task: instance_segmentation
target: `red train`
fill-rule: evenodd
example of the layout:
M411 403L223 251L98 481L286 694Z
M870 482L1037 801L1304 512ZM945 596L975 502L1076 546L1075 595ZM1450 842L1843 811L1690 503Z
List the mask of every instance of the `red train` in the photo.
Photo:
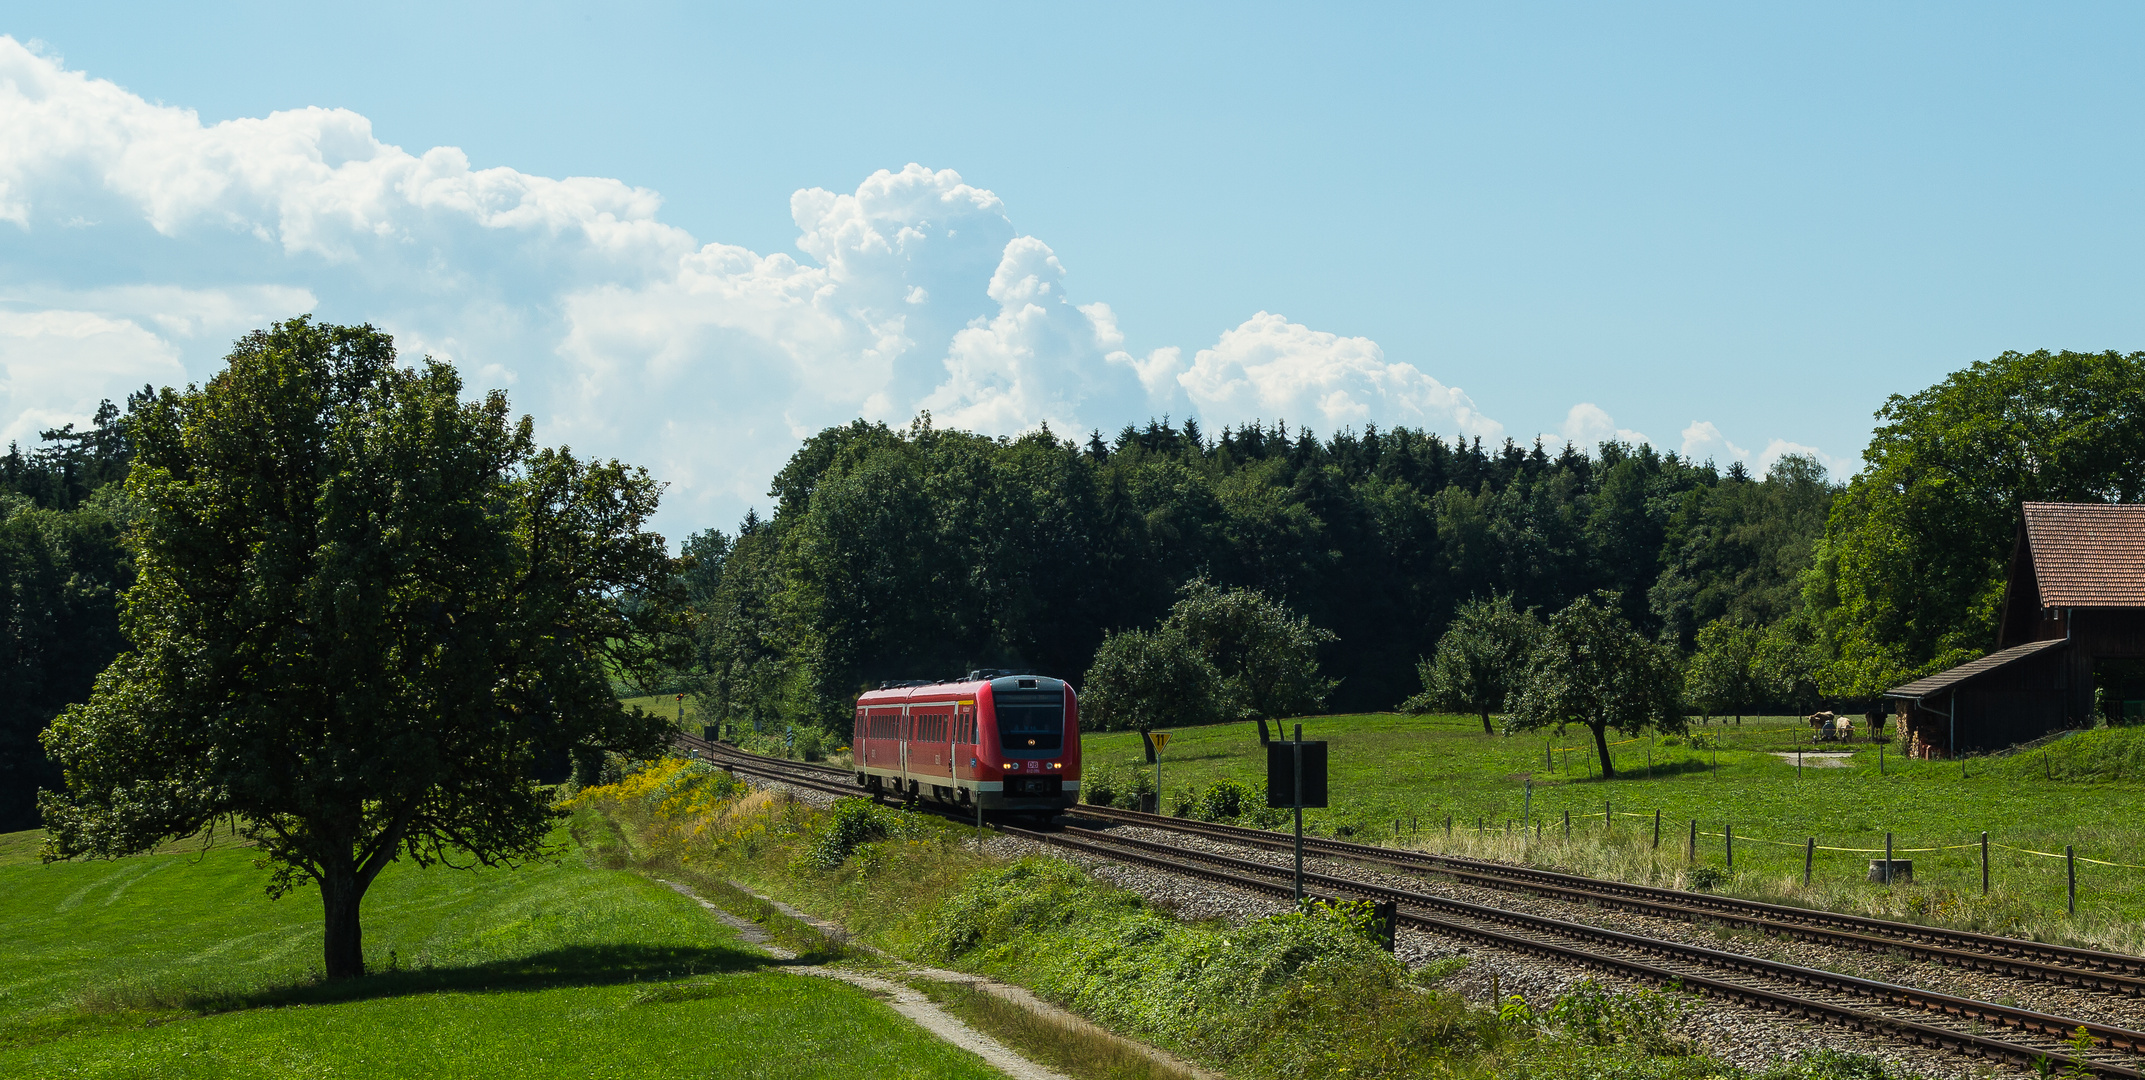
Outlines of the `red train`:
M852 749L858 783L866 789L990 811L1054 812L1077 804L1080 778L1080 749L1077 698L1071 686L1062 680L1032 675L974 672L957 682L890 684L857 698Z

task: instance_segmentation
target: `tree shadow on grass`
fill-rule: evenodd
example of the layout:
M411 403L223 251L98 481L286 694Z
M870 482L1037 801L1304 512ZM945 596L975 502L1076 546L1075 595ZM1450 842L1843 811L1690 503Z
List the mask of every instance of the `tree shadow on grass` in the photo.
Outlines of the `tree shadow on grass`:
M1687 759L1673 762L1658 762L1652 765L1619 766L1615 774L1606 778L1606 782L1612 782L1668 778L1714 771L1714 766L1706 760ZM1560 775L1554 778L1557 783L1576 785L1605 782L1605 778L1598 773L1580 776Z
M128 985L90 994L82 1003L89 1012L147 1011L207 1014L296 1005L319 1005L438 993L513 993L569 987L598 987L634 983L664 983L698 976L811 965L827 958L809 954L785 961L739 948L612 944L576 946L477 964L376 970L360 979L325 980L316 974L281 983L236 987Z

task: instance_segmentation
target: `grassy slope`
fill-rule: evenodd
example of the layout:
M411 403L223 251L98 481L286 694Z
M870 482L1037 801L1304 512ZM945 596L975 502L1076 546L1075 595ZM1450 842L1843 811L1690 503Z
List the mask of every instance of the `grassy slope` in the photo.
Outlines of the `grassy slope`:
M589 868L577 854L511 872L392 867L365 901L368 962L383 967L392 955L404 969L348 987L316 982L319 902L310 890L271 903L246 850L161 854L109 862L38 865L27 833L0 837L0 920L10 939L0 954L0 1075L134 1077L851 1076L918 1068L933 1076L995 1076L971 1056L939 1044L867 996L835 982L779 972L686 898L635 874Z
M1800 886L1804 837L1837 847L1881 848L1888 830L1901 848L1973 844L1985 828L1996 842L2055 852L2075 843L2080 855L2145 865L2145 767L2132 767L2117 781L2109 762L2140 759L2145 729L2088 733L2057 744L2047 755L1970 762L1963 781L1958 763L1907 761L1888 750L1881 779L1875 746L1857 744L1850 767L1802 771L1765 751L1792 748L1807 730L1786 717L1698 729L1726 735L1715 769L1709 753L1656 747L1649 775L1644 741L1613 748L1622 775L1606 783L1582 769L1591 740L1576 729L1562 738L1485 736L1475 717L1327 716L1304 721L1304 738L1330 741L1332 808L1307 813L1307 824L1324 834L1349 825L1367 839L1390 841L1395 819L1416 815L1424 831L1408 840L1425 847L1444 846L1443 817L1501 823L1521 816L1525 780L1534 779L1534 814L1558 822L1571 811L1579 841L1600 842L1604 800L1618 812L1615 829L1627 841L1650 841L1651 821L1621 814L1664 811L1664 861L1681 864L1688 820L1715 834L1731 823L1737 835L1736 862L1746 890L1783 896ZM1163 784L1167 793L1229 775L1248 781L1264 779L1254 728L1237 723L1176 732L1163 757ZM1994 857L1996 883L2025 912L2060 912L2064 901L2063 862L2000 851ZM2080 917L2113 920L2145 914L2145 871L2080 865ZM1912 854L1929 903L1951 903L1942 890L1979 893L1979 852L1975 849ZM1085 768L1128 767L1142 756L1136 733L1085 735ZM1869 855L1819 852L1819 883L1834 890L1858 889ZM1569 772L1545 767L1544 746L1588 748L1569 754ZM1584 858L1544 848L1535 861L1584 867ZM1722 862L1722 839L1700 840L1700 862Z
M680 713L679 703L673 694L620 698L621 705L629 709L637 707L677 724ZM697 721L692 712L691 703L687 701L686 726L697 732Z

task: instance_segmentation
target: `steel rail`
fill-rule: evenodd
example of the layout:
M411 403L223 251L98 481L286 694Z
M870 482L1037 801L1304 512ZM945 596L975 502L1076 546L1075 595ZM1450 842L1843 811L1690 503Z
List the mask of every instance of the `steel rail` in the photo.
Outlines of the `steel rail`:
M1924 959L2132 995L2145 995L2145 957L1735 898L1634 884L1489 861L1306 836L1305 848L1335 858L1384 864L1418 873L1430 872L1493 888L1559 894L1592 902L1636 909L1657 908L1677 915L1737 921L1758 929L1807 936L1818 930L1837 939L1859 936ZM1289 848L1292 839L1269 831L1082 804L1067 813L1105 821L1198 835L1227 842L1277 849Z
M1861 1030L1905 1036L1914 1042L2030 1066L2043 1059L2061 1060L2071 1049L2062 1041L2083 1027L2102 1049L2135 1053L2145 1050L2145 1033L1774 961L1371 884L1326 874L1305 872L1304 879L1334 892L1397 902L1402 925L1617 970L1660 984L1677 983L1791 1015L1821 1017ZM1047 833L1001 826L1009 834L1283 897L1291 895L1289 868L1078 829ZM1710 976L1600 953L1602 944L1751 977L1871 999L1882 1005L2001 1025L2050 1040L2050 1045L2028 1045ZM2099 1076L2145 1077L2132 1065L2086 1057L2082 1062ZM1501 924L1528 933L1575 939L1594 945L1592 949L1491 929L1479 923Z
M1403 890L1309 871L1304 879L1335 892L1395 901L1401 925L1541 956L1586 963L1664 985L1675 985L1789 1015L1822 1019L1851 1029L1905 1039L1913 1043L2033 1067L2075 1053L2063 1041L2082 1027L2099 1048L2145 1052L2145 1033L1732 953ZM1000 831L1046 844L1283 898L1292 896L1288 868L1076 828L1047 833L1000 824ZM2055 1043L2033 1046L1923 1022L1599 952L1601 945L1729 971L1747 978L1767 978L1875 1000L1885 1006L2002 1025ZM797 775L800 771L847 777L840 771L756 755L683 735L679 744L726 760L714 763L766 779L844 795L864 794L852 784ZM2145 1080L2145 1072L2125 1063L2080 1056L2077 1063L2096 1076ZM1526 936L1524 932L1580 939L1595 949ZM1522 934L1495 929L1482 922L1519 928ZM1124 811L1111 812L1146 819L1156 816ZM1155 818L1165 827L1182 819Z
M1381 864L1414 873L1429 872L1489 888L1533 892L1633 911L1651 911L1673 917L1731 922L1769 934L1860 948L1887 948L1915 958L1976 970L2134 996L2145 996L2145 957L1945 928L1609 880L1471 858L1419 852L1327 838L1304 837L1305 848L1331 857ZM1278 850L1289 847L1290 838L1265 830L1082 804L1067 813ZM846 778L850 774L824 765L789 763L794 767ZM771 763L781 761L725 747L727 754Z

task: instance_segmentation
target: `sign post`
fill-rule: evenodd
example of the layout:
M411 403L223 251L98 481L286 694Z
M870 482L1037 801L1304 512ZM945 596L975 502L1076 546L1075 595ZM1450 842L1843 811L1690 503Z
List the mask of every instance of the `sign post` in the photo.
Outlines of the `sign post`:
M1297 906L1301 906L1304 894L1302 880L1303 872L1302 821L1303 799L1303 765L1301 723L1295 725L1292 752L1293 780L1291 789L1294 806L1294 860L1293 895Z
M1300 723L1294 726L1294 739L1270 744L1268 750L1267 805L1272 808L1285 808L1294 810L1294 896L1300 905L1304 894L1302 880L1302 811L1306 808L1322 808L1327 806L1327 745L1324 741L1304 742Z

